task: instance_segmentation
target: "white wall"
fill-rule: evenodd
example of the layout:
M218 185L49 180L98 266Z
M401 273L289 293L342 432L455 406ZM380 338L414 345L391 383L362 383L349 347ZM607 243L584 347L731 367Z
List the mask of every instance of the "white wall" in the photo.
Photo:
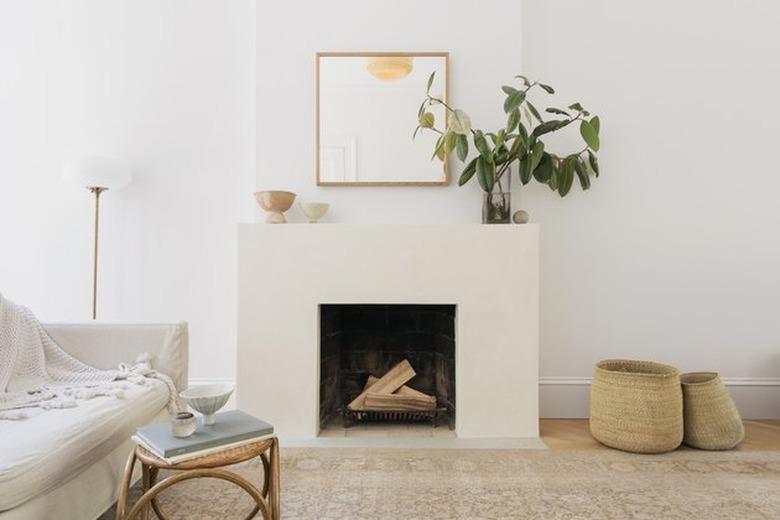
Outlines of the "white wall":
M139 321L188 320L191 328L191 377L233 377L235 344L235 222L253 218L255 89L254 52L254 1L219 2L204 0L38 0L5 0L0 3L0 227L3 238L0 248L0 293L30 307L43 320L89 320L90 307L92 210L90 194L60 181L60 164L65 157L92 152L127 157L136 175L135 181L123 191L103 195L99 316L104 320Z
M479 221L478 186L435 188L316 188L314 181L314 53L318 50L447 50L451 52L451 96L482 128L502 121L500 85L519 69L556 85L563 100L580 100L603 115L603 175L588 194L573 193L564 201L535 186L517 197L542 227L542 374L548 384L541 395L555 396L546 414L582 413L585 384L596 359L614 356L653 358L689 369L712 368L737 382L756 383L768 407L779 408L780 334L776 317L780 287L779 179L772 155L780 121L777 108L780 5L771 0L690 1L526 0L504 0L487 1L409 0L368 4L355 0L283 2L257 8L257 51L253 49L255 6L250 0L109 0L3 0L0 9L0 292L32 307L45 320L87 319L89 310L91 208L88 195L59 180L60 161L67 155L103 151L129 157L138 177L133 186L104 196L101 315L110 320L189 320L192 328L192 376L232 378L235 340L235 222L253 220L254 156L256 147L258 188L286 188L334 204L326 220L341 222L436 223ZM290 220L304 220L296 207Z
M601 114L603 122L602 176L587 195L576 191L564 200L540 187L516 192L516 198L542 226L542 412L549 416L587 414L587 382L595 361L609 357L649 358L672 363L684 370L718 369L735 384L751 385L735 390L749 415L780 415L780 338L775 317L780 286L780 204L775 203L780 182L770 156L780 123L775 95L778 90L778 4L770 0L671 2L544 0L476 2L412 1L372 4L370 11L358 0L308 3L302 18L300 2L258 11L258 132L258 187L292 189L306 199L321 199L333 204L328 220L339 222L478 222L479 191L476 185L440 189L318 188L314 186L314 53L318 50L450 50L453 103L469 111L478 127L491 126L502 119L499 86L520 69L557 86L562 101L581 101ZM764 396L759 407L747 405L753 395ZM290 219L304 220L296 208Z
M331 209L323 220L332 222L437 223L478 221L481 201L477 184L460 189L454 184L445 188L416 188L316 187L315 179L315 52L320 51L371 51L442 50L451 52L450 98L467 108L475 124L491 126L503 119L500 107L504 97L499 86L520 69L521 2L514 0L492 0L485 2L438 0L395 0L391 2L367 2L359 0L331 0L309 2L277 2L272 7L257 8L257 184L260 189L286 189L299 193L299 200L331 202ZM291 221L306 221L296 205L288 215ZM409 114L409 136L416 125L416 110Z
M737 384L757 384L737 391L746 414L780 416L780 385L780 352L778 314L780 291L780 176L773 156L780 130L777 95L780 90L780 35L780 4L771 0L624 1L526 0L524 4L524 71L556 86L563 101L580 101L600 113L602 121L602 175L587 194L575 193L563 200L534 188L522 197L534 220L542 224L542 376L555 385L541 388L546 414L561 415L586 413L586 381L596 360L611 357L645 358L669 362L685 370L717 370ZM748 401L750 396L763 396L760 407Z

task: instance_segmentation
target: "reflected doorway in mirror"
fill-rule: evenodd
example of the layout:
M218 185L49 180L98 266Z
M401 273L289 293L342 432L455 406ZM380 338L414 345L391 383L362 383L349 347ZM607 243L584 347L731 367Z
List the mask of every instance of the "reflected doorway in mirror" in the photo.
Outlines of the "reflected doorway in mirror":
M356 169L357 159L357 139L354 137L348 137L328 136L328 141L321 143L319 161L321 178L336 182L358 182L358 178Z

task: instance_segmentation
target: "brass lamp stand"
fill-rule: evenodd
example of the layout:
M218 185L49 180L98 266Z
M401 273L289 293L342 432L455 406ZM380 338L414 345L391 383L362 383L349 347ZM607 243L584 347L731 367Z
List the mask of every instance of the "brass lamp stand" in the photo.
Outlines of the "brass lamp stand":
M100 195L108 189L117 190L127 185L132 180L132 173L124 162L115 158L103 156L84 156L77 159L64 162L62 174L63 179L75 185L88 190L94 194L94 224L92 278L92 319L95 320L97 316L97 289L98 267L98 250Z
M99 216L100 198L101 193L109 188L97 186L87 187L87 189L95 195L94 218L94 230L93 253L93 266L92 289L92 319L96 320L97 296L98 257Z

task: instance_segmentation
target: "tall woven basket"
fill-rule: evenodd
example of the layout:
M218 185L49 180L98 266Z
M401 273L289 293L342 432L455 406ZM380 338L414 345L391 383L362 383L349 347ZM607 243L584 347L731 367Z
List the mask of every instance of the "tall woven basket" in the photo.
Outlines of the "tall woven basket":
M695 448L711 450L720 450L731 449L740 443L744 437L744 427L739 413L731 396L717 373L709 372L694 372L681 375L683 395L684 419L684 443Z
M647 361L619 360L607 360L597 363L591 391L591 406L590 429L593 436L600 442L610 447L630 452L645 453L661 453L676 449L681 443L683 436L683 402L678 370L670 366Z

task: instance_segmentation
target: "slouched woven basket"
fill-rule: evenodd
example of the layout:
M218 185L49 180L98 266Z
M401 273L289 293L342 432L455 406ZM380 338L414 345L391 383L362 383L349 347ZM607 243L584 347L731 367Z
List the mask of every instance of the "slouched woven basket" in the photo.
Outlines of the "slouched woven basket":
M683 374L680 378L683 392L684 426L684 443L695 448L711 450L720 450L731 449L740 443L744 437L744 427L739 413L731 396L717 373L709 372L695 372Z
M606 360L597 363L591 390L591 406L590 429L593 436L600 442L610 447L630 452L645 453L660 453L677 449L683 438L683 402L678 369L670 366L647 361L619 360Z

